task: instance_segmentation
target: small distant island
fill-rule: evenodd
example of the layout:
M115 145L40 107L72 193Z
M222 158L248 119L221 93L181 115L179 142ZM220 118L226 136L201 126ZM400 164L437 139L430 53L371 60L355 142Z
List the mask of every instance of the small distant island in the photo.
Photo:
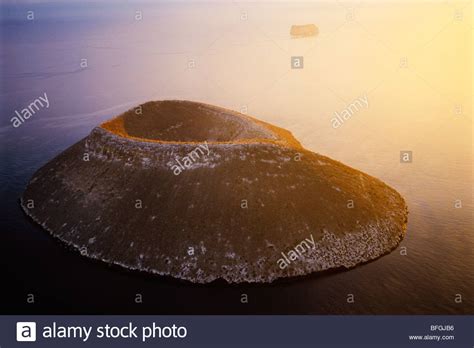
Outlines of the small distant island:
M290 31L290 35L294 38L298 38L313 37L317 36L319 32L318 27L314 24L305 24L303 25L292 25Z
M168 100L149 102L132 109L94 128L90 134L47 163L34 174L20 200L21 205L27 215L56 237L88 257L127 268L202 283L223 279L229 283L252 282L271 282L279 278L303 275L335 268L350 268L379 257L393 250L404 237L407 220L407 206L399 193L378 179L324 156L305 149L289 131L237 112L199 102Z

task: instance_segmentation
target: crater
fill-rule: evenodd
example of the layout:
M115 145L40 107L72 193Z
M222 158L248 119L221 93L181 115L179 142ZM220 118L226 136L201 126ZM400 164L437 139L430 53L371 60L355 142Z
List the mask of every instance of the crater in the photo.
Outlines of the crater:
M146 141L171 142L179 143L184 142L190 142L231 143L255 140L276 140L280 137L270 129L265 123L256 121L249 117L229 110L202 103L187 101L169 100L149 102L132 109L113 119L102 124L103 128L123 137L139 139Z

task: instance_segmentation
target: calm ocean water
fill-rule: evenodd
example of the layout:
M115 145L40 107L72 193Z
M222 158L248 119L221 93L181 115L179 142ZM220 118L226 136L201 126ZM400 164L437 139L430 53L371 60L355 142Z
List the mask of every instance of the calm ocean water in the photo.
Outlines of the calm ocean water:
M0 162L1 216L0 241L2 284L9 295L0 299L0 307L10 312L87 313L205 313L436 314L474 313L474 240L472 220L472 63L469 58L472 42L471 8L464 8L463 22L452 21L453 11L459 10L451 4L396 5L382 4L358 4L355 8L328 4L202 4L104 5L2 5L0 67ZM248 113L289 130L309 148L382 179L405 196L410 210L407 236L398 249L380 259L348 271L323 274L267 285L228 286L222 283L198 286L170 279L129 272L85 259L49 236L23 214L17 201L32 174L42 165L85 136L101 122L143 101L172 98L202 101ZM11 126L10 117L46 92L51 106L38 111L18 129ZM368 96L369 107L356 113L336 130L331 125L331 118L359 96ZM291 24L315 23L320 29L319 37L297 40L288 38ZM291 70L290 56L304 56L304 69ZM400 164L400 151L413 151L413 163ZM25 304L27 293L36 294L36 305ZM144 305L134 303L135 293L143 294ZM34 10L35 20L25 21L26 13ZM240 303L242 293L249 295L249 304ZM355 303L346 303L347 295L354 294ZM455 303L456 294L462 295L462 303Z

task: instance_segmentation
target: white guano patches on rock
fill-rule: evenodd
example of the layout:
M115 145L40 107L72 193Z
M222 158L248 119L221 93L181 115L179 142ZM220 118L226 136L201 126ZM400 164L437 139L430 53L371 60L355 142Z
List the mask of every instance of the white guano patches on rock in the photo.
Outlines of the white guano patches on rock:
M40 224L54 236L76 249L85 256L132 270L139 270L161 275L167 275L197 283L208 283L220 278L230 283L252 282L271 282L278 278L303 275L313 272L342 267L350 268L362 263L378 258L396 247L405 234L404 230L393 231L394 227L389 220L375 222L363 228L357 232L348 232L340 237L324 229L322 238L316 242L314 247L305 253L289 267L283 270L274 265L273 271L268 272L267 268L270 261L267 257L262 256L258 258L258 262L250 262L234 252L228 252L224 255L230 262L221 266L218 270L208 273L198 267L198 257L186 255L169 260L169 266L163 269L157 269L142 265L142 260L150 256L138 251L135 262L111 260L98 253L92 252L83 245L74 243L58 234L53 233L46 222ZM39 224L32 211L26 208L22 200L21 205L25 212ZM267 248L275 248L271 242L265 241ZM202 243L199 248L203 254L206 249ZM130 247L135 246L132 241Z
M261 159L260 161L264 163L273 164L279 163L275 160L273 160Z
M150 143L124 138L97 128L89 137L73 146L70 150L39 173L41 180L35 180L22 197L29 198L44 197L44 204L54 211L60 196L62 204L73 202L71 212L88 204L87 214L76 214L74 219L64 214L55 215L44 209L27 209L21 201L24 211L53 235L87 256L130 269L170 276L198 283L207 283L219 278L231 283L246 282L270 282L278 278L308 274L317 271L340 267L353 267L359 263L366 262L387 253L397 245L404 233L401 208L404 203L397 193L383 187L369 177L362 181L346 168L333 172L337 162L318 155L305 154L307 161L293 162L294 150L266 144L210 144L209 165L216 165L217 171L209 171L204 167L176 180L168 170L167 163L171 158L188 154L196 145ZM322 191L333 191L332 196L341 200L341 195L332 190L339 186L347 194L350 188L364 185L386 197L362 223L332 225L332 230L321 230L327 224L306 220L304 216L297 216L297 226L287 223L289 214L297 215L296 203L301 201L295 193L307 193L306 185L316 181L322 185ZM279 270L274 263L280 251L294 241L303 230L318 237L317 246L285 270ZM255 211L266 213L250 220L244 215L249 212L231 208L232 214L223 214L227 200L235 192L246 193L250 187L255 194L266 189L265 194L254 200ZM148 209L126 230L116 214L124 205L132 208L139 191ZM179 206L174 206L166 220L162 207L177 201L177 196L186 197ZM282 202L287 202L288 215L271 211ZM213 190L219 184L211 175L221 170L219 197ZM82 161L83 151L87 151L91 159L90 163ZM185 250L188 245L193 245L194 255L188 255ZM116 203L101 211L107 199ZM260 230L252 230L256 225L254 221L263 221ZM96 214L102 214L104 220L96 224ZM316 165L317 158L323 158L319 164L328 166L322 169ZM309 163L313 167L297 167L297 163ZM118 177L122 180L109 187L109 182ZM313 189L310 197L317 197L320 191ZM52 193L62 185L61 195ZM344 181L334 180L340 172ZM42 193L36 197L31 197L38 189ZM243 177L251 185L242 184ZM242 154L247 162L240 162ZM159 200L157 191L164 195ZM154 238L160 232L164 237ZM104 180L97 183L101 174ZM239 193L239 199L247 196ZM131 182L129 187L122 182ZM331 219L336 214L330 211ZM221 217L221 224L215 223Z

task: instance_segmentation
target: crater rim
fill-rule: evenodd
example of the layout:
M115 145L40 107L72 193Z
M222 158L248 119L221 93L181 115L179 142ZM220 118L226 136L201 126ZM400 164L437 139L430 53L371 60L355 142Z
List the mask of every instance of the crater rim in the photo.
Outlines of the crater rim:
M177 145L210 144L220 145L247 144L270 144L298 149L303 149L302 145L293 137L292 133L284 129L233 110L196 101L171 99L173 100L166 100L149 101L134 107L101 123L98 128L123 139L148 143ZM178 128L180 120L186 122L187 131L183 136L184 140L176 137L181 136L177 133L171 135L167 134L163 137L158 137L157 134L168 131L160 127L166 126ZM206 133L206 121L208 126L219 126L215 130L225 132L227 129L219 130L219 128L232 127L237 134L226 139L226 134L212 134ZM205 129L196 138L188 132L194 132L194 128L189 128L204 116L205 120L198 126ZM194 112L189 115L163 114L163 111L168 112L173 109L181 107L186 112ZM162 117L166 118L162 124L155 118ZM161 113L156 113L156 109L165 106ZM148 124L157 122L151 125L156 128L145 128Z

